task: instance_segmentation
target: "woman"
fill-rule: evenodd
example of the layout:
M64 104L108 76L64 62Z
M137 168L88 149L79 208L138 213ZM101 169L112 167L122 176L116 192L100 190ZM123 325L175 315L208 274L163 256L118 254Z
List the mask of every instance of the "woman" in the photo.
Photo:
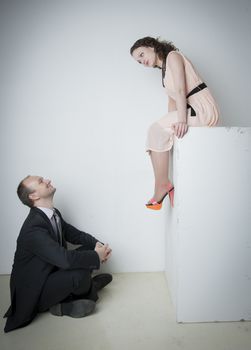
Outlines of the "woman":
M168 195L172 206L173 206L174 188L168 177L169 152L173 145L174 136L181 138L188 132L188 126L215 126L218 120L218 111L216 103L209 90L198 74L189 60L170 42L162 41L149 37L145 37L136 41L130 50L132 57L139 63L147 67L158 68L162 70L162 83L165 88L169 98L168 113L149 128L147 140L147 150L151 157L155 178L155 190L153 198L146 205L148 209L161 210L163 199Z

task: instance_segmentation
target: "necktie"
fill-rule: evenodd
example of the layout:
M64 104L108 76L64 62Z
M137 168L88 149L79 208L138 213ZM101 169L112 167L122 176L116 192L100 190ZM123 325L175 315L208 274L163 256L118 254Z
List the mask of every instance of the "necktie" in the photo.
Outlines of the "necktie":
M55 232L57 237L57 241L62 245L62 231L61 222L60 218L56 212L54 211L53 215L52 217L54 221L54 226L53 224L54 230Z

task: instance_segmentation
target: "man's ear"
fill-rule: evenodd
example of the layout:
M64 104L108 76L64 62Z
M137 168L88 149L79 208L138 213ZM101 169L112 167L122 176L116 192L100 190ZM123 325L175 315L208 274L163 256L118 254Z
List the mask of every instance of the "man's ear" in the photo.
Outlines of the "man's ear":
M36 191L30 194L29 195L29 200L30 198L33 202L39 199L41 197L38 196Z

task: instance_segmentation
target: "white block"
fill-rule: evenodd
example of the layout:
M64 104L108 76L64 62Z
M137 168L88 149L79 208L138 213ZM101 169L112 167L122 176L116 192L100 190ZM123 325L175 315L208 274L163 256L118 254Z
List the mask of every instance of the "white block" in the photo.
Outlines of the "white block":
M251 320L251 181L251 128L223 127L215 128L190 128L189 133L182 139L175 142L173 154L173 176L175 188L175 209L168 208L166 223L166 274L172 299L176 310L176 317L178 322L198 322Z

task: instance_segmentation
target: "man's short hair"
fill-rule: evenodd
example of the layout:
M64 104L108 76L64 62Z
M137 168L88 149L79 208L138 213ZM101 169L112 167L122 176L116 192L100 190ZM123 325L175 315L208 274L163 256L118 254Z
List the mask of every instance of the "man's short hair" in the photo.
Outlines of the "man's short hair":
M29 197L29 195L34 191L25 186L24 181L30 177L30 175L27 175L19 184L17 190L17 194L19 198L24 205L26 205L31 208L33 207L33 202Z

